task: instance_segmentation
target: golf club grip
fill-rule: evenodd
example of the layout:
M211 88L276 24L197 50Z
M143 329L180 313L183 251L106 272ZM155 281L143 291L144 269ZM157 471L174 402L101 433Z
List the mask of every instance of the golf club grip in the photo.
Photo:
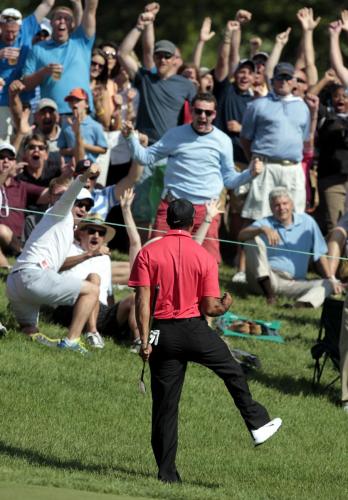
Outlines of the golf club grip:
M156 305L159 292L160 288L160 286L158 283L155 287L154 294L151 306L151 313L149 325L149 330L151 331L153 322Z

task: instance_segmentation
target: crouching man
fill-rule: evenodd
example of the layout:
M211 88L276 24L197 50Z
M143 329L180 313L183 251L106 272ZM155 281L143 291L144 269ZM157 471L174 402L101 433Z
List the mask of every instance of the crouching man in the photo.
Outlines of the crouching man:
M319 307L328 295L342 293L342 284L331 275L326 255L327 246L318 226L312 217L307 214L294 213L294 205L289 193L285 187L277 187L270 192L269 199L272 215L255 221L239 233L240 241L249 243L245 247L247 263L246 267L247 283L252 291L265 294L268 304L275 304L277 295L282 295L296 299L295 307ZM306 280L309 261L312 255L319 274L325 279L313 280Z
M92 346L98 348L104 348L104 336L109 336L119 339L124 338L129 328L134 339L138 337L138 331L135 318L134 293L115 304L112 292L112 277L110 253L107 244L115 235L115 229L106 224L98 214L87 215L88 219L80 222L75 233L75 240L61 269L61 275L67 283L77 279L90 281L99 286L99 299L92 310L87 322L86 340ZM73 314L74 309L72 305L62 305L57 308L52 316L54 321L66 326Z
M51 205L39 223L32 232L23 249L7 281L7 294L13 311L22 331L27 334L32 335L38 332L38 324L40 305L47 305L55 307L59 305L74 305L72 319L67 336L58 343L58 347L85 353L86 349L79 342L81 333L88 319L98 300L99 292L99 286L94 283L78 278L67 279L58 273L67 256L74 239L74 225L87 215L87 211L94 205L89 192L83 188L88 178L95 175L97 171L96 166L91 166L84 174L77 177L70 186L56 179L50 182L50 201Z

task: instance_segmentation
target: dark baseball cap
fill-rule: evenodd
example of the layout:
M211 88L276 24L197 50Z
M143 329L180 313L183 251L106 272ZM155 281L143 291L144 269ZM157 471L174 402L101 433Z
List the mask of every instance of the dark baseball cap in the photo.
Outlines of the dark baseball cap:
M167 211L167 223L171 228L188 226L192 223L195 213L194 207L191 202L185 199L176 199L169 204Z
M255 63L262 61L263 61L265 64L269 57L269 54L266 52L261 51L256 53L255 53L252 58L252 61Z
M241 59L235 71L236 72L237 72L241 69L246 66L250 67L250 68L254 73L255 71L255 63L250 59Z
M172 56L175 54L176 48L175 44L173 42L166 40L161 40L155 43L154 54L155 52L155 54L159 52L167 53L171 55Z
M282 63L279 63L275 66L273 76L274 78L280 75L287 75L293 77L295 72L295 70L294 66L290 63L284 62L280 62Z

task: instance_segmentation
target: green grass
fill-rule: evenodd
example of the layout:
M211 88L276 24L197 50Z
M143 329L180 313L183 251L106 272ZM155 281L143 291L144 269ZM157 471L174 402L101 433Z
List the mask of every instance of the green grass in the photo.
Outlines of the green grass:
M348 498L347 459L347 417L337 405L340 393L338 382L329 392L313 394L311 386L313 363L309 352L318 331L319 310L290 310L277 307L266 307L261 297L247 295L243 287L230 287L231 268L224 267L221 273L222 282L234 295L233 311L257 319L279 319L282 323L281 332L286 341L284 345L253 340L228 339L233 346L258 354L263 368L248 375L253 396L267 407L272 417L281 416L284 423L280 432L263 446L255 449L245 426L222 383L215 375L200 366L192 365L188 369L180 407L180 431L177 464L183 480L183 485L163 485L156 480L156 469L150 445L151 398L138 393L138 381L141 369L141 360L125 348L107 340L105 349L88 357L44 347L29 341L14 330L0 340L0 481L19 485L46 486L135 497L170 499L344 499ZM43 323L41 331L59 337L63 332L57 327ZM5 324L9 322L4 296L0 304ZM324 377L324 383L336 374L330 367ZM145 378L149 387L149 372ZM60 498L52 493L50 499Z

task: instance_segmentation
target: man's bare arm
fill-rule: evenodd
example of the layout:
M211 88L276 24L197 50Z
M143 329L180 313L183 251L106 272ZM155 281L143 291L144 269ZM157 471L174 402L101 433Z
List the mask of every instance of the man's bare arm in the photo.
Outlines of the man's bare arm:
M55 0L43 0L34 11L34 14L38 23L41 23L44 17L46 17L54 6L55 4Z
M215 68L214 73L216 80L221 81L228 77L229 71L229 62L231 47L231 43L232 35L233 31L240 30L240 24L236 21L228 21L223 35L223 39L219 47L218 51L218 55L217 62Z
M94 37L96 30L96 14L98 6L99 0L86 0L85 4L85 8L83 14L81 24L85 33L88 38Z
M145 8L145 12L150 12L153 16L152 21L145 25L143 32L142 39L142 43L143 65L147 70L151 70L154 66L154 57L153 59L155 40L155 32L154 25L155 19L160 9L160 5L156 1L146 5Z
M343 59L339 43L340 35L344 25L343 25L342 21L336 21L329 24L330 46L330 56L332 68L334 69L338 77L346 87L348 84L348 69L344 65Z
M290 26L286 31L281 33L276 36L275 43L269 58L268 59L266 64L265 73L268 81L267 83L270 88L270 80L272 79L275 66L278 64L281 55L285 45L288 43L289 37L291 30Z
M135 60L131 54L137 43L147 24L154 21L153 20L154 17L152 13L148 12L149 13L143 13L138 16L137 22L135 26L126 36L122 42L118 52L118 56L121 62L125 68L130 78L133 79L135 75L138 70L138 66Z
M203 297L200 304L200 309L202 314L213 317L219 316L223 314L228 311L232 303L232 298L228 292L225 292L221 298L209 297Z

